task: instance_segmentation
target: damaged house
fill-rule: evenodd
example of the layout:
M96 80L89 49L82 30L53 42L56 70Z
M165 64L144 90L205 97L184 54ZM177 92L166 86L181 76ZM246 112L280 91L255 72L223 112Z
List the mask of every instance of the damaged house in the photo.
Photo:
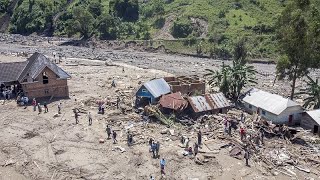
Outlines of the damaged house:
M69 74L52 62L42 54L38 53L34 53L30 58L23 62L0 63L0 83L2 86L9 87L13 88L15 92L22 92L26 96L30 98L49 97L69 97L69 91L67 81L71 77Z
M189 96L192 95L206 94L205 93L205 81L201 80L198 76L192 76L188 77L184 76L180 76L178 77L166 77L164 78L165 80L170 86L173 93L180 92Z
M248 91L245 96L242 100L246 110L250 113L257 113L263 118L277 124L286 124L290 125L299 124L302 116L303 109L300 105L295 102L291 100L275 94L270 93L257 89L253 88Z
M225 96L224 97L223 93L218 93L214 94L207 94L203 96L196 96L188 97L188 101L190 105L189 107L189 111L192 115L193 117L197 117L206 114L225 113L226 113L230 107L231 106L229 102Z
M312 130L312 131L314 134L318 134L320 137L320 109L315 110L309 111L308 111L304 113L303 114L301 122L301 127Z
M142 85L136 93L136 101L135 103L136 107L149 105L150 104L154 104L159 100L162 95L168 94L171 92L169 84L162 78L158 79L155 79L147 82Z
M164 95L161 97L159 102L160 106L164 112L165 113L170 113L175 112L179 113L186 109L188 106L188 101L183 98L180 92L175 92L177 93L167 94L169 95Z

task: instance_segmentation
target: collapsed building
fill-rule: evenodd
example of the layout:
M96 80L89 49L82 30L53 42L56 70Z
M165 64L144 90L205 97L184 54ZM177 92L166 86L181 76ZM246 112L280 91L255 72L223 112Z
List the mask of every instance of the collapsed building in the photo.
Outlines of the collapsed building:
M188 77L184 76L179 76L177 77L165 77L164 80L170 85L172 93L180 92L183 94L190 96L193 95L200 95L205 94L205 81L201 80L198 76L192 76Z
M217 93L215 94L207 94L203 96L194 96L188 97L188 101L190 105L188 109L190 113L193 117L197 117L206 114L226 113L230 108L231 106L229 102L223 93Z
M69 74L52 62L46 57L42 54L36 52L30 57L26 61L20 62L4 63L0 63L0 79L1 89L12 89L14 94L22 93L25 97L26 96L30 98L49 97L69 97L69 91L68 87L67 80L71 78Z

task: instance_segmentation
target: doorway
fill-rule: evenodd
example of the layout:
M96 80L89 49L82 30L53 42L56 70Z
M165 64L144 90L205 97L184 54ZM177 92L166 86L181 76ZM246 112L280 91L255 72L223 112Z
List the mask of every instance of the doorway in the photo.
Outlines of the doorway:
M291 125L293 120L293 115L289 115L289 125Z
M314 134L318 133L319 129L319 126L315 125L314 124L314 128L313 132Z

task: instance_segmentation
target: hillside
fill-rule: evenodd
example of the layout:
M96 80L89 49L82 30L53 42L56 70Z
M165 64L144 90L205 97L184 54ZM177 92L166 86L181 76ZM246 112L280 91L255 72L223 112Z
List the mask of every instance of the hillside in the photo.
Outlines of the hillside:
M155 43L150 43L152 47L164 46L168 51L189 54L205 55L213 57L224 58L230 58L231 54L231 48L234 41L241 37L245 36L247 39L252 58L256 58L275 57L277 53L274 34L275 30L274 26L278 16L284 8L288 0L145 0L141 1L133 0L115 0L110 4L109 0L58 0L54 1L48 0L0 0L4 2L0 7L0 19L5 17L8 23L0 22L0 30L12 33L27 35L34 33L47 36L60 36L89 37L93 36L105 40L140 40L153 39ZM315 0L315 3L320 7L319 0Z

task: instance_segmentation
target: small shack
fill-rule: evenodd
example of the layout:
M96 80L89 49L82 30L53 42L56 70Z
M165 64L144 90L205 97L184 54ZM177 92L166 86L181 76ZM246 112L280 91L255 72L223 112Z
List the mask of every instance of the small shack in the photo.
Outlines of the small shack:
M196 96L188 97L189 105L190 103L189 110L190 110L193 117L197 117L206 114L225 113L226 113L230 107L230 104L226 97L222 94L224 93L218 93L214 94L207 94L203 96Z
M246 110L250 113L257 113L263 118L267 120L271 121L276 124L285 124L292 125L299 124L302 116L303 109L300 105L293 101L276 94L274 94L257 89L253 88L248 91L245 96L242 100Z
M178 113L183 111L183 110L187 108L188 104L188 101L183 98L180 92L176 92L178 93L175 93L164 95L161 97L159 103L161 107L165 113L178 112Z
M157 102L161 96L167 94L171 92L170 87L166 81L162 78L158 79L155 79L150 81L143 84L136 93L136 101L135 103L136 107L150 105L148 104L153 104Z
M304 113L303 114L301 122L301 127L305 128L306 129L311 129L313 133L318 134L320 137L320 128L319 130L320 124L320 109L315 110L309 111L308 111Z

